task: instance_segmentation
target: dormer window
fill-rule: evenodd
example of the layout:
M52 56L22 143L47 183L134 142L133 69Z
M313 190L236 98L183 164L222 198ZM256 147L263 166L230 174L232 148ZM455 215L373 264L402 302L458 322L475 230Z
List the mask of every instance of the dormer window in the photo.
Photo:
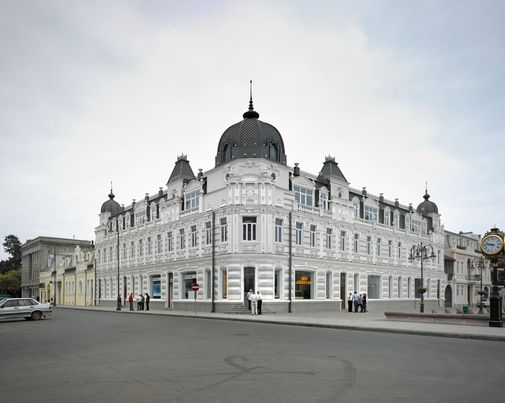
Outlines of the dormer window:
M185 208L186 210L194 208L197 208L199 205L199 192L200 191L196 190L195 191L189 192L185 195Z
M422 225L422 223L418 220L412 219L410 225L410 229L412 232L419 233L421 229Z
M353 203L353 218L359 218L359 203Z
M378 216L378 208L366 205L364 207L364 219L368 221L377 222Z
M314 190L299 186L294 186L295 198L296 202L300 204L308 206L312 206L313 204L313 191Z
M324 210L328 210L328 194L325 192L320 192L319 202L319 206L323 208Z

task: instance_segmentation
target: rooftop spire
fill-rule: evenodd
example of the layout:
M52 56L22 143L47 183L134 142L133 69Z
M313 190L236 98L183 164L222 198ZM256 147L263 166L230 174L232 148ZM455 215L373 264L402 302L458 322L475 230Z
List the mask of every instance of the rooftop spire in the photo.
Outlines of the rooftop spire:
M250 98L248 111L243 114L243 117L246 118L259 118L259 114L255 111L254 111L252 95L252 80L250 80Z
M425 195L422 197L426 200L428 200L430 196L428 193L427 186L427 182L425 182Z
M113 194L113 189L112 182L111 180L111 187L110 194L108 195L110 199L112 199L116 196Z

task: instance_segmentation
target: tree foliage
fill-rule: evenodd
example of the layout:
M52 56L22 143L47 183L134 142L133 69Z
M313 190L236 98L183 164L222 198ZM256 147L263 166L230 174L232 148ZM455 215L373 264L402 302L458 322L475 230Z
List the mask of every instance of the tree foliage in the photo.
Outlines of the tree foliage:
M12 270L19 270L22 265L22 260L21 243L18 237L11 234L6 236L4 240L3 245L5 251L10 257L6 260L0 261L0 273L6 273Z
M7 294L11 296L15 296L15 297L20 295L21 281L21 270L11 270L6 273L0 275L0 293Z

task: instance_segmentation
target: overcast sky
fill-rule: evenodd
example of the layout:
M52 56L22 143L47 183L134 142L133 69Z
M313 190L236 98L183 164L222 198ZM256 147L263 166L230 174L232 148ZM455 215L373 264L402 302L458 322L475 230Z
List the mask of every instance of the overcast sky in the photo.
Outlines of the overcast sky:
M425 182L447 230L483 233L495 224L504 230L505 72L505 2L501 1L187 1L35 1L1 0L0 5L0 237L15 233L22 242L41 235L93 240L101 205L107 198L112 180L117 202L127 204L166 185L178 154L186 153L194 171L213 169L219 138L226 128L240 120L248 105L250 79L254 80L254 105L262 120L274 125L282 134L290 167L298 161L302 170L318 174L326 155L333 155L353 188L367 187L368 192L415 206L423 201Z

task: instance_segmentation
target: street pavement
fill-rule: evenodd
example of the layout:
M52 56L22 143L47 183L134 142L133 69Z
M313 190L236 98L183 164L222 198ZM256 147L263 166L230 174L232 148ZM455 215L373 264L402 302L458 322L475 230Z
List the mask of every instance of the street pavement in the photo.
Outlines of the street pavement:
M399 321L387 320L382 312L350 313L344 311L338 312L296 312L283 314L277 313L270 313L259 315L199 312L197 307L197 312L187 311L167 310L129 311L127 306L120 311L110 306L82 307L60 306L66 309L81 309L95 311L105 311L119 314L148 315L166 315L186 317L238 321L287 325L367 331L430 336L499 341L505 341L505 328L451 324Z

